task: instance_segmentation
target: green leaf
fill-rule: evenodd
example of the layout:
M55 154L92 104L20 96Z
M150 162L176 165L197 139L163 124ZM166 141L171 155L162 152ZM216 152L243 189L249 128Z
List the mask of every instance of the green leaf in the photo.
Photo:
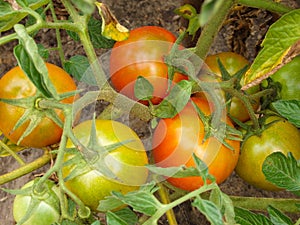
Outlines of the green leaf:
M235 210L236 217L235 218L236 222L240 224L241 225L273 225L273 223L265 216L261 214L256 214L248 210L241 208L236 207Z
M85 14L92 14L94 12L95 6L94 2L96 1L92 0L72 0L72 3L81 11Z
M46 48L41 44L37 44L39 55L45 60L47 60L49 57L49 50Z
M24 12L22 9L18 10L14 10L9 3L3 0L0 0L0 32L2 32L11 29L11 28L29 14L27 13L29 12ZM41 0L39 1L29 1L29 7L34 10L44 5L49 3L49 0Z
M283 58L287 53L291 46L293 46L300 38L300 9L296 9L284 15L274 23L271 25L262 43L263 49L259 53L255 59L251 66L245 75L244 84L246 87L250 87L252 83L256 84L267 77L266 74L270 73L273 69L281 63Z
M14 53L17 59L19 65L31 81L40 92L46 97L53 97L57 100L59 97L57 92L49 77L48 70L42 58L39 54L38 48L35 42L27 33L24 26L17 23L14 27L20 42L21 43L14 48Z
M161 167L158 167L154 165L147 165L146 167L152 172L159 175L170 177L180 178L185 177L196 176L200 176L200 173L197 168L193 167L188 167L188 168L183 166L175 167L169 167L165 168Z
M201 7L200 18L199 17L200 22L200 26L204 26L216 13L218 13L220 7L222 7L224 1L227 1L225 0L205 0L202 5Z
M267 180L272 183L281 188L283 188L296 194L300 195L300 167L297 161L290 152L286 157L283 153L279 152L274 152L265 159L262 166L262 171L264 174Z
M141 76L139 76L136 81L134 87L134 93L136 98L140 100L150 100L152 98L154 89L152 84L145 78Z
M98 210L101 212L105 212L113 210L115 210L115 209L120 207L124 205L124 203L120 200L114 196L107 196L105 199L100 201L98 206L97 209Z
M268 206L267 210L270 216L270 218L273 224L276 225L293 225L293 223L290 218L285 215L280 211L272 206Z
M131 206L134 210L135 211L140 212L146 215L151 216L160 208L162 207L162 204L157 200L153 194L157 189L152 182L150 184L142 186L140 190L127 193L126 195L121 194L123 193L115 192L113 190L112 195L115 197L120 200L125 204Z
M300 128L300 100L279 100L277 101L272 103L272 105L279 114L285 118L291 123L293 124L298 128Z
M106 217L107 223L109 225L133 225L137 224L138 220L138 219L135 213L133 212L128 208L125 208L118 211L112 212L110 211L106 213Z
M196 197L192 204L195 207L203 214L212 225L224 225L222 215L220 211L214 203L210 201L203 199L199 197Z
M91 17L88 24L89 35L90 35L92 43L95 49L96 48L101 48L108 49L112 48L115 42L114 40L104 37L101 33L102 26L102 22L92 17Z
M101 48L108 49L112 48L115 42L114 40L104 37L101 33L102 26L102 22L92 17L91 17L88 23L88 31L91 39L92 45L93 43L94 48ZM67 30L67 32L71 38L75 40L75 41L79 41L80 39L77 33L70 31Z
M74 55L76 56L72 56L69 60L65 62L64 67L65 70L70 74L78 81L80 81L86 83L90 85L96 85L96 81L92 71L91 70L89 62L86 56L80 55Z
M160 118L172 118L182 110L188 102L189 101L192 89L192 82L187 80L182 80L173 87L170 92L168 96L155 108L154 109L152 113L156 116Z

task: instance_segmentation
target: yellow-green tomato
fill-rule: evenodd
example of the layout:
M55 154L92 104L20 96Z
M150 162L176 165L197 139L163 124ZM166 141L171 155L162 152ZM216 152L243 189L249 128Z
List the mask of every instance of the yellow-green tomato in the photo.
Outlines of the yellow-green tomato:
M92 152L99 150L98 161L97 158L90 159L80 147L78 148L82 153L81 161L68 161L78 154L67 153L64 159L66 164L63 168L63 176L71 178L66 181L67 188L82 200L85 205L96 211L99 204L99 201L110 195L112 191L117 191L124 194L130 191L136 190L147 181L148 171L145 166L148 162L147 155L143 144L135 132L127 126L119 122L111 120L95 120L95 132L91 134L92 120L88 120L76 126L73 130L74 134L81 144L92 150ZM67 148L74 148L72 141L68 139ZM90 144L93 136L95 137L97 144ZM71 173L76 174L74 177ZM106 149L109 151L102 151ZM107 171L107 173L100 172Z
M248 183L258 188L266 190L275 191L280 189L266 180L264 175L262 171L262 165L267 156L268 156L274 152L281 152L286 155L288 152L292 152L293 156L298 160L300 159L300 133L298 129L286 120L282 118L273 116L274 117L269 117L266 121L266 123L270 123L272 121L279 120L276 122L262 132L260 136L253 135L246 139L242 145L241 152L236 169L237 174L244 180Z
M44 186L46 189L41 196L33 195L32 192L25 195L16 195L13 205L13 214L14 218L17 223L22 221L28 210L31 204L35 204L29 217L24 221L23 221L22 225L50 225L54 223L59 221L60 217L60 203L58 195L59 191L58 187L50 180L46 180ZM22 189L33 187L34 179L24 185Z

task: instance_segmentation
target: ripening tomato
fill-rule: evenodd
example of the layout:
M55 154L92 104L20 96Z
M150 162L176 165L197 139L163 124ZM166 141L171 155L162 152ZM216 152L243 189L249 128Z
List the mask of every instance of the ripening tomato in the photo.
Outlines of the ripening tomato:
M216 54L207 56L205 62L208 67L212 72L221 77L221 73L220 69L218 65L218 60L219 58L225 68L229 73L231 75L235 74L236 73L243 68L249 64L249 62L242 56L236 53L232 52L223 52ZM237 98L233 96L232 101L230 107L230 112L229 110L230 115L234 117L243 122L249 120L249 115L245 107L241 101ZM254 87L250 88L247 90L247 94L251 94L256 93L259 89L258 85ZM259 99L255 99L255 100L252 104L254 110L257 110L259 106Z
M20 99L30 97L36 95L36 88L18 65L6 73L0 80L0 98L7 99ZM42 147L57 143L59 142L63 130L55 123L51 119L44 117L33 131L20 142L20 145L31 147ZM25 111L25 109L21 107L8 104L0 101L0 129L5 136L13 143L17 143L19 139L29 125L29 121L26 121L25 123L15 130L12 129L23 115ZM58 93L62 93L76 90L76 85L71 76L58 66L48 63L46 63L50 79L55 87ZM74 100L74 96L66 99L61 102L68 103L72 103ZM64 121L64 117L62 111L56 110L57 115Z
M153 104L158 104L166 95L168 87L168 67L164 62L164 58L169 52L176 38L172 33L160 27L152 26L146 26L137 28L130 31L129 39L120 42L116 42L111 52L110 61L110 76L112 84L116 90L132 99L136 99L134 93L134 86L135 82L139 76L145 77L154 87L153 97L151 100ZM187 79L187 77L176 72L173 81L175 83L179 82L180 80Z
M56 223L54 222L59 222L60 217L61 213L60 208L59 192L59 188L55 184L55 183L47 179L43 186L47 189L43 195L32 195L32 193L27 194L23 195L16 195L13 204L13 215L16 222L20 222L26 214L28 209L32 208L30 215L27 220L23 221L22 225L50 225ZM32 188L34 183L37 179L29 182L24 185L21 189ZM35 207L32 207L32 203L36 203Z
M273 124L269 127L262 131L262 132L259 136L253 135L248 138L244 141L242 145L241 152L236 169L237 174L244 180L248 183L258 188L266 190L275 191L280 189L266 180L264 175L262 171L262 165L266 158L274 152L281 152L286 155L288 152L292 152L293 156L298 160L300 159L300 152L299 148L300 144L300 133L298 129L286 120L276 116L267 118L266 123L269 123L273 121L279 120Z
M193 153L206 163L210 174L216 178L217 183L221 183L231 174L235 167L238 160L240 144L239 141L227 140L225 141L232 146L234 150L229 149L222 144L214 137L209 137L203 144L204 132L204 125L190 101L183 110L173 118L161 119L153 135L153 154L156 165L160 167L175 167L185 165L188 167L194 167L195 165L192 156ZM198 188L203 185L203 181L201 177L194 177L174 178L170 177L166 180L178 188L190 191ZM194 97L190 99L207 115L209 115L213 109L212 108L207 100ZM227 126L234 126L224 114L224 122L226 119Z
M96 130L96 142L100 145L94 151L114 145L116 145L114 149L108 153L107 151L98 155L100 161L94 161L81 158L77 161L67 161L76 157L76 153L66 153L64 160L66 164L62 169L65 180L68 176L72 176L65 183L68 189L80 198L84 203L88 207L95 211L99 205L99 201L110 195L112 191L118 191L124 194L130 191L136 190L147 181L148 171L145 166L148 162L147 155L142 142L134 131L127 126L119 122L110 120L95 120ZM81 144L90 148L94 148L90 144L92 120L88 120L77 125L73 130L76 137ZM101 169L108 169L113 176L111 177L101 172ZM73 143L68 139L67 148L74 148ZM100 165L102 167L97 169Z

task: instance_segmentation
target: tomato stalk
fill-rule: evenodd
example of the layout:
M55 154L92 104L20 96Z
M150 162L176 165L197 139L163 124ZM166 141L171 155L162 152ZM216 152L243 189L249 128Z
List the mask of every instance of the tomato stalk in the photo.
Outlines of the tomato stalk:
M31 172L40 168L48 163L49 163L52 158L51 153L50 154L49 150L45 149L44 152L43 156L40 157L32 162L25 165L15 170L0 176L0 185L4 184L11 181L23 176Z
M65 187L64 180L62 174L63 161L66 147L67 140L68 136L72 136L72 128L73 118L72 114L73 110L73 106L68 104L63 104L59 102L52 101L44 100L39 101L39 107L43 108L43 107L47 108L48 107L52 108L52 107L64 110L63 111L65 116L65 120L64 124L62 137L60 143L55 163L52 168L49 169L40 180L36 184L37 191L40 191L42 189L42 185L52 174L56 172L58 176L59 180L59 186L61 191L71 197L74 201L79 207L78 215L82 218L86 218L90 216L90 209L84 205L84 203L75 195ZM62 212L66 219L69 217L64 202L61 202L63 210Z
M215 38L227 16L230 10L234 3L234 0L225 0L227 1L223 1L222 8L221 6L217 13L215 13L205 25L202 30L199 38L197 41L195 48L195 54L199 56L201 59L205 59L210 49L213 42L214 42Z
M284 5L279 2L272 0L262 0L258 1L252 0L236 0L236 3L246 6L251 7L263 9L273 12L281 14L287 13L293 9L289 7Z
M156 224L156 223L160 217L166 213L169 210L179 205L188 200L200 195L202 193L218 188L218 186L216 183L212 183L203 186L196 190L189 193L179 198L168 204L163 205L163 207L156 211L156 213L146 221L143 225L149 225Z

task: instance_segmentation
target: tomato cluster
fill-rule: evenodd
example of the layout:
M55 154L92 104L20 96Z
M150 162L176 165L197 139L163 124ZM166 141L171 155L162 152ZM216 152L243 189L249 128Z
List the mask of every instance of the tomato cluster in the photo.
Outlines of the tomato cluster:
M248 124L249 112L237 96L230 96L230 108L222 118L218 118L225 128L215 127L210 136L206 136L216 105L201 92L192 93L188 102L174 117L160 119L153 132L152 143L154 165L164 168L185 166L185 168L196 167L194 156L198 157L207 167L209 174L213 176L218 184L223 182L235 171L244 180L255 187L270 190L279 190L265 179L262 169L262 165L267 156L276 151L287 153L291 151L296 158L300 160L300 152L296 150L300 145L300 134L298 129L282 117L268 117L261 126L260 131L247 136L243 141L225 136L228 129L233 130L243 123ZM65 186L87 206L94 211L98 210L99 202L115 191L125 194L138 189L148 181L148 170L146 166L150 161L144 146L137 134L129 127L117 121L95 119L82 122L72 129L73 135L68 138L63 161L62 174ZM183 80L192 82L191 78L181 70L175 71L171 86L169 85L170 67L165 60L177 38L171 32L159 27L147 26L132 30L128 39L115 44L112 50L110 60L110 80L112 85L118 92L138 101L135 95L135 83L141 75L153 86L151 101L151 109L160 104L178 82ZM19 140L30 124L29 120L21 123L26 110L19 105L12 105L4 101L0 101L0 131L13 143L31 147L45 147L59 142L63 131L55 122L46 117L42 118L37 126L25 137ZM0 81L0 99L27 99L37 96L38 91L21 69L20 67L15 67L3 76ZM299 56L272 75L273 81L280 83L279 99L299 99L299 80L300 58ZM46 185L51 195L48 199L37 199L39 212L26 219L25 224L50 224L58 221L60 216L58 188L54 183L46 181ZM213 74L217 76L216 82L223 82L219 62L230 76L234 76L250 63L243 56L230 52L224 52L206 57L205 64ZM50 79L59 94L76 90L75 82L63 69L46 62ZM211 180L204 180L200 175L195 176L179 177L166 176L166 180L175 187L190 191L195 190ZM14 206L14 215L17 222L23 219L27 209L34 195L16 195ZM255 114L260 106L260 98L250 100ZM249 96L258 92L261 87L257 86L241 94ZM63 123L65 116L61 110L54 110ZM73 103L74 97L63 99L62 103ZM199 79L210 82L211 78L206 74ZM221 141L217 133L220 129L224 134ZM237 119L240 123L233 123L231 118ZM40 219L43 212L46 216L44 220ZM32 182L23 187L32 187ZM221 92L223 99L227 93ZM146 104L150 102L139 101ZM31 108L37 108L35 104ZM203 121L203 115L207 120ZM239 82L235 87L239 87Z

